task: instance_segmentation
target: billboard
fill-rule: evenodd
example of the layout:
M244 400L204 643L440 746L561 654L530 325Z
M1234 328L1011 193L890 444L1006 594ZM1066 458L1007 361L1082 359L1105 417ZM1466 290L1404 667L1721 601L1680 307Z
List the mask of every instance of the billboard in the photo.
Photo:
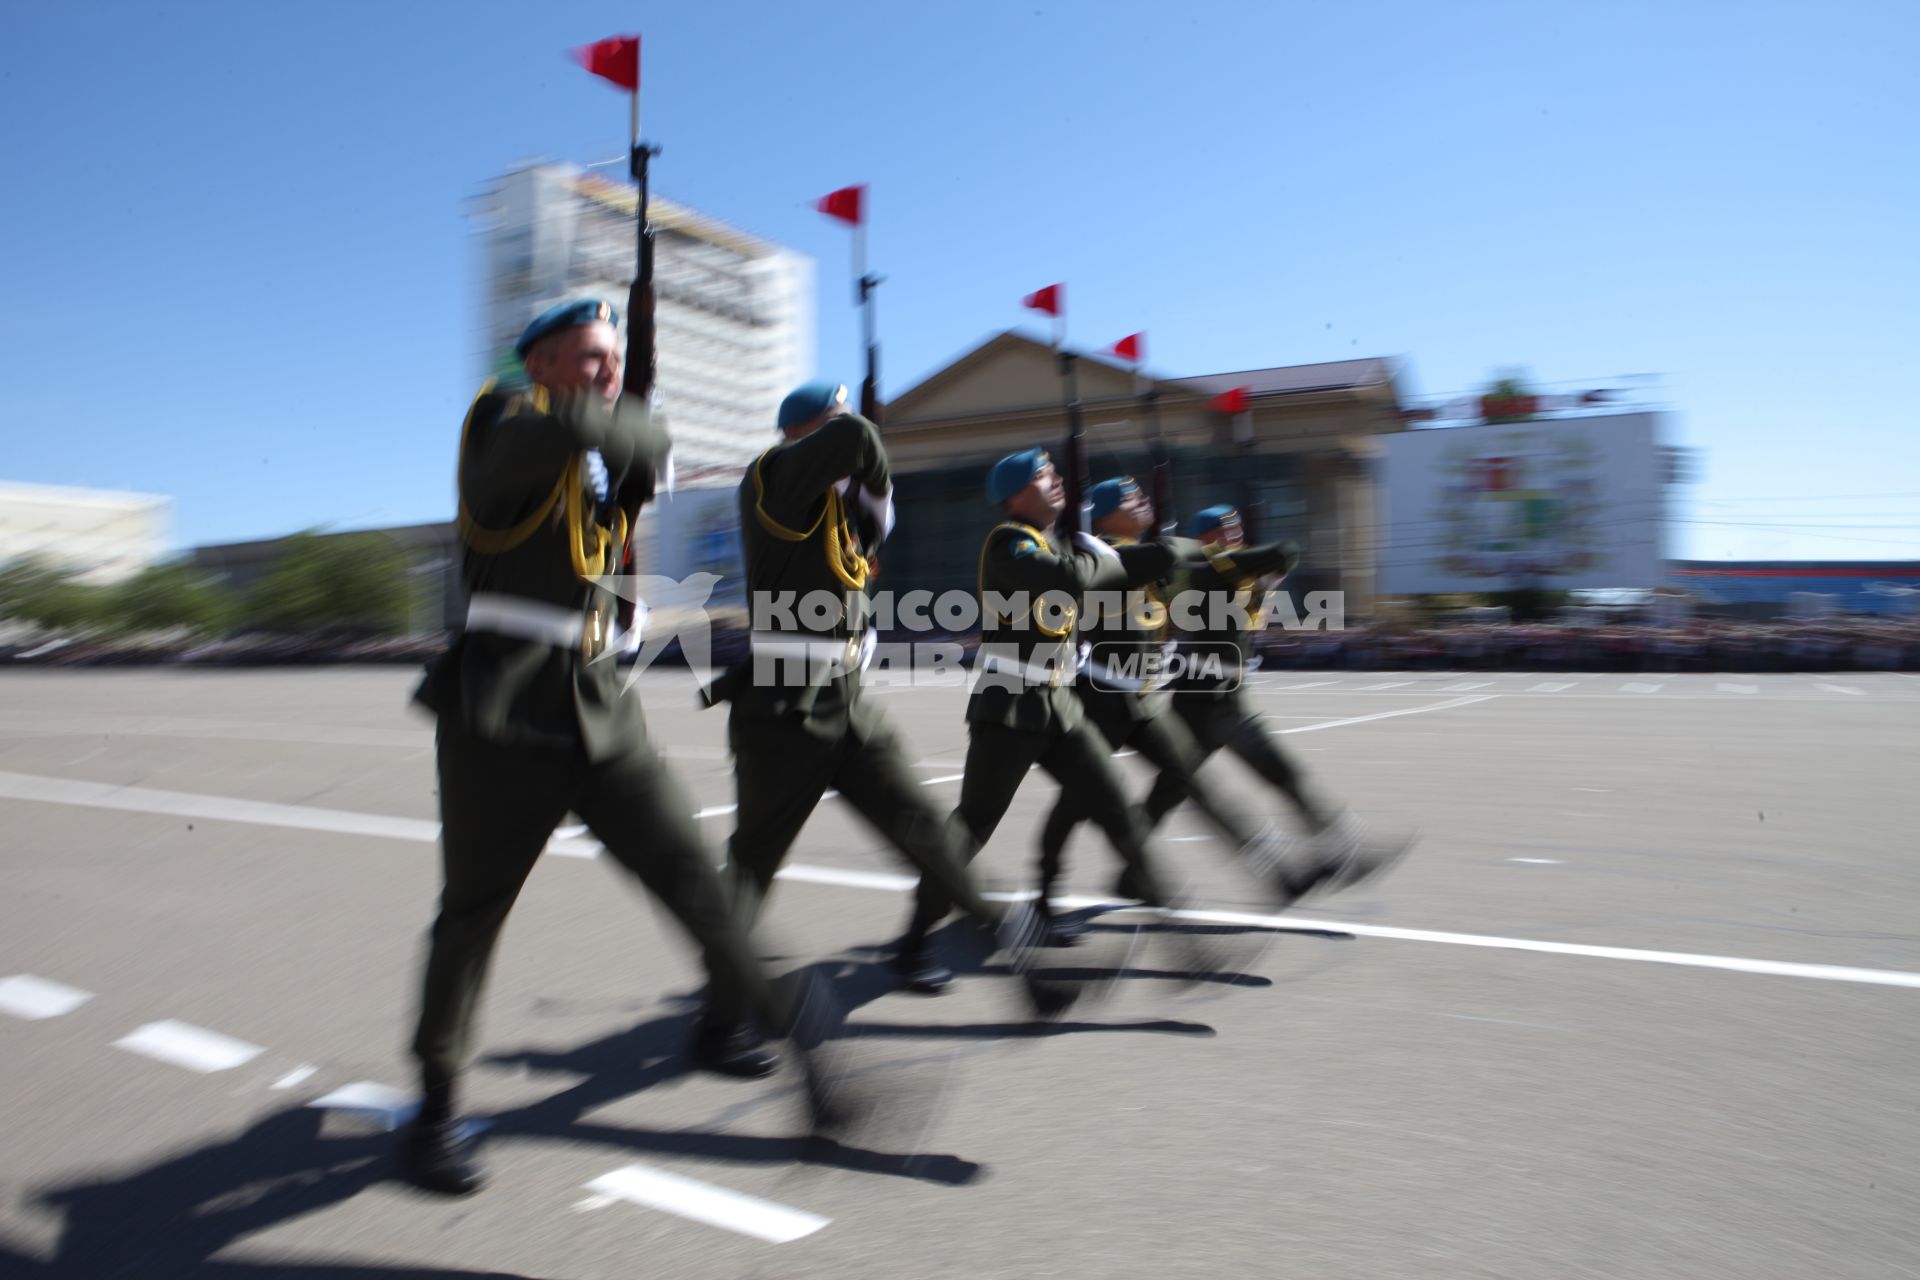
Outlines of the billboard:
M742 561L738 491L735 486L682 489L656 499L652 507L655 519L650 561L651 572L682 581L695 574L709 574L719 579L710 598L713 607L745 607L746 595Z
M1654 413L1626 414L1412 431L1384 437L1383 518L1378 554L1379 590L1385 594L1461 593L1525 588L1578 589L1653 587L1662 581L1664 553L1664 484Z

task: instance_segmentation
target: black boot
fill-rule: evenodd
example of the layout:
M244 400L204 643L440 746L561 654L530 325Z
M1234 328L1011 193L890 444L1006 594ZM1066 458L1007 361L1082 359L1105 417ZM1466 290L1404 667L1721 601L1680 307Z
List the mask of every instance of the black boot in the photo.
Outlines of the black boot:
M1085 926L1078 921L1065 919L1055 914L1048 899L1049 886L1042 885L1033 905L1040 922L1041 934L1040 946L1046 947L1063 948L1076 946L1084 939L1086 932Z
M1081 991L1077 984L1039 977L1035 971L1038 948L1046 945L1046 918L1043 905L1017 901L1010 907L993 936L993 943L1006 954L1008 965L1021 980L1028 1003L1037 1016L1050 1019L1065 1013L1079 998ZM1044 896L1037 902L1044 904Z
M916 925L903 937L891 965L903 979L908 990L925 995L937 995L945 992L952 986L954 975L940 959L937 948L926 931Z
M702 1017L695 1030L689 1054L697 1067L719 1074L737 1078L758 1079L772 1074L778 1067L779 1057L748 1022L715 1019L710 1015Z
M425 1190L448 1195L468 1195L483 1186L487 1174L474 1157L474 1143L453 1108L453 1080L428 1080L418 1112L403 1141L403 1164L408 1180Z

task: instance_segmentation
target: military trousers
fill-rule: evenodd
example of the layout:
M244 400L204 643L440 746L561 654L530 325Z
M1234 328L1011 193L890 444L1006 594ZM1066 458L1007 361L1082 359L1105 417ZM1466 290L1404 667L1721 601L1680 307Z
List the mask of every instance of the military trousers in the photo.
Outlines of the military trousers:
M613 758L592 762L582 750L510 746L479 738L443 719L437 737L444 886L438 915L432 927L413 1051L427 1079L450 1079L469 1062L476 1011L502 927L521 888L556 827L568 812L578 815L617 863L665 906L701 950L710 974L727 982L775 1030L788 1027L793 997L767 980L735 922L720 875L696 830L691 800L657 754L644 742Z
M825 733L802 717L769 718L735 708L730 737L734 750L738 805L736 829L728 845L728 874L740 927L750 932L790 847L829 787L949 900L982 924L997 925L1004 911L981 897L965 865L970 854L957 828L931 801L890 727L865 717L866 728L848 724L841 731ZM737 1021L746 1011L741 992L717 977L710 998L710 1018Z
M1176 778L1182 785L1181 799L1190 800L1236 848L1246 845L1255 835L1244 820L1232 812L1216 791L1197 775L1208 754L1199 747L1183 719L1165 712L1141 717L1129 703L1139 695L1128 692L1095 689L1083 683L1077 689L1090 719L1112 750L1132 749L1156 769L1160 778ZM1044 893L1063 873L1065 849L1074 829L1095 815L1084 794L1063 788L1043 828L1040 839L1039 882Z
M1030 769L1036 764L1047 771L1067 793L1077 797L1126 863L1146 902L1165 906L1168 901L1152 868L1146 842L1147 830L1139 810L1129 799L1104 739L1091 723L1081 717L1070 727L1052 726L1039 732L984 722L971 723L961 798L953 817L964 838L964 855L969 861L984 846L1001 821ZM950 910L950 901L939 887L922 878L908 936L922 937Z
M1303 820L1316 830L1332 819L1286 754L1277 745L1256 712L1246 704L1239 689L1222 695L1176 692L1173 696L1173 709L1190 731L1202 761L1220 749L1228 750L1262 777L1293 805ZM1149 829L1156 826L1191 793L1190 781L1164 771L1154 785L1144 806Z

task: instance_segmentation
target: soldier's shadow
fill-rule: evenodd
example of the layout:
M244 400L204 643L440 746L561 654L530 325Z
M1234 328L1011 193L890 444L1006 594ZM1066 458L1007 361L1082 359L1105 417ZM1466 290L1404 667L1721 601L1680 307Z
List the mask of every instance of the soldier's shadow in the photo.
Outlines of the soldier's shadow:
M157 1280L174 1277L293 1278L297 1280L504 1278L513 1273L452 1268L215 1259L216 1253L254 1233L342 1203L391 1175L391 1139L385 1135L322 1136L322 1113L294 1106L264 1116L238 1135L188 1150L134 1171L43 1189L33 1201L62 1211L64 1219L53 1259L44 1261L0 1250L6 1276Z
M39 1189L32 1201L64 1215L53 1259L41 1261L0 1246L0 1275L107 1278L220 1277L309 1280L507 1277L511 1272L214 1258L217 1253L255 1234L339 1205L380 1183L398 1179L396 1133L330 1132L323 1111L294 1105L265 1115L236 1135L186 1150L136 1169ZM816 1166L958 1186L976 1181L984 1171L978 1163L950 1154L887 1152L804 1135L801 1107L794 1103L793 1137L758 1136L692 1128L657 1128L586 1118L590 1113L691 1071L685 1052L694 1014L680 1011L564 1051L528 1050L495 1056L490 1062L578 1076L577 1082L536 1102L488 1115L485 1144L496 1150L516 1141L588 1142L623 1150L744 1164Z

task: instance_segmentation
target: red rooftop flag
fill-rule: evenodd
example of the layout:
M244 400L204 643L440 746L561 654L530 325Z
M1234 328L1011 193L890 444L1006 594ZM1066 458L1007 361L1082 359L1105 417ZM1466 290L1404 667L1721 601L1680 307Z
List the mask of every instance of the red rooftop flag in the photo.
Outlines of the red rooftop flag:
M609 38L571 50L571 56L586 70L630 92L638 92L640 73L639 65L640 39L637 35Z
M1130 335L1116 342L1109 350L1111 354L1123 360L1133 363L1139 363L1143 360L1144 341L1145 333L1141 332Z
M817 210L827 215L854 226L860 226L863 221L863 210L866 184L857 184L836 190L816 202Z
M1248 411L1250 400L1250 390L1246 387L1235 387L1217 396L1207 406L1209 410L1228 415L1234 415Z
M1056 283L1028 295L1023 300L1023 306L1056 317L1062 314L1064 307L1064 283Z

